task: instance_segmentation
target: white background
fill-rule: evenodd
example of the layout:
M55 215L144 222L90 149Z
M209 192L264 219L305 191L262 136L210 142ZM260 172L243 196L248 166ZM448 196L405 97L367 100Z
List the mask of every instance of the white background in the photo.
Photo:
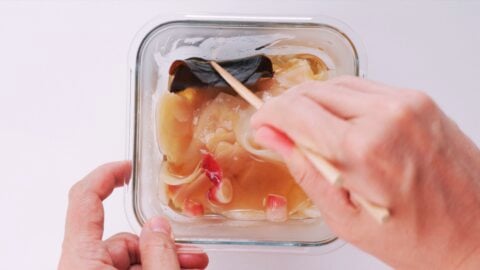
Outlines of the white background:
M125 158L126 119L127 57L130 43L138 30L153 17L167 14L209 12L269 12L275 14L324 14L338 18L350 25L362 38L368 53L369 67L368 76L373 79L400 86L422 89L432 95L438 103L478 145L480 141L479 109L480 91L480 3L473 1L360 2L308 1L257 1L257 5L243 1L196 1L188 2L171 0L140 2L108 1L60 2L0 2L0 216L0 260L2 269L52 269L56 267L61 247L68 189L76 181L100 163ZM384 264L348 245L330 254L317 257L211 253L211 269L389 269ZM106 214L105 236L109 236L117 232L130 230L124 212L122 191L118 190L105 202Z

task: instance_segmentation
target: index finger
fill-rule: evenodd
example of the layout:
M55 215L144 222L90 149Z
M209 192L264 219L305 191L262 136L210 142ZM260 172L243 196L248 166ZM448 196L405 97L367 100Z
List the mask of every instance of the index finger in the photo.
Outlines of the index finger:
M66 242L83 242L88 241L101 240L103 235L104 213L102 201L110 195L115 187L121 186L130 178L131 168L131 161L122 161L105 164L97 168L73 186L70 191L65 231L65 238Z
M294 91L273 98L266 102L251 118L251 125L256 131L263 126L272 127L286 135L296 144L308 149L312 150L331 161L338 161L340 155L339 150L341 146L343 136L349 127L349 123L343 119L336 116L317 104L310 98L303 95L301 91Z
M376 90L369 84L374 84L361 79L355 79L347 77L347 78L332 79L332 81L321 82L317 81L312 81L301 84L295 87L295 90L300 92L336 116L348 120L354 119L371 113L376 110L384 104L386 99L391 99L388 94Z

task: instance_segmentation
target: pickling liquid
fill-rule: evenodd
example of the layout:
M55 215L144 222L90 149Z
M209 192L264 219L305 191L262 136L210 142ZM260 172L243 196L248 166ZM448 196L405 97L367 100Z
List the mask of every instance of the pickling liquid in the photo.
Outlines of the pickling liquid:
M230 88L188 88L176 93L165 93L159 100L157 106L157 139L160 150L164 156L164 160L157 184L166 186L166 193L159 196L166 196L171 208L181 214L189 216L199 216L216 214L235 219L265 219L273 221L283 221L289 218L304 218L315 217L318 213L302 189L297 185L289 171L276 154L255 144L248 124L250 116L255 110ZM327 80L327 68L321 60L311 55L288 55L286 56L268 56L272 61L274 72L273 78L265 78L258 81L251 89L264 100L287 91L290 87L307 80Z

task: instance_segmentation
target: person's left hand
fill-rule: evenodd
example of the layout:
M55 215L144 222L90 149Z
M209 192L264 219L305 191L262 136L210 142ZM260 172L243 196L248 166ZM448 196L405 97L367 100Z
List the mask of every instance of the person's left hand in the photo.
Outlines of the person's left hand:
M121 186L130 178L131 166L129 161L111 163L100 166L72 187L69 194L69 205L67 213L65 233L61 257L58 269L141 269L145 270L162 269L192 269L205 268L208 264L208 256L202 252L191 254L181 254L177 255L175 243L171 237L170 227L165 218L154 218L145 224L140 237L130 233L120 233L102 241L104 225L104 212L102 201L110 195L115 187Z

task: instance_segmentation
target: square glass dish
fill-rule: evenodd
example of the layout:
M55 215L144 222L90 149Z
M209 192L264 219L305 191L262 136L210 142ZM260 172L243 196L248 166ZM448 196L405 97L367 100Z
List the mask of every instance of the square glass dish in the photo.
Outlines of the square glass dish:
M336 238L323 221L314 208L310 207L310 215L304 211L300 215L289 207L289 218L280 222L273 222L264 216L266 212L258 209L245 215L237 209L220 214L202 209L202 215L193 217L179 210L171 200L172 188L164 183L165 174L163 170L167 159L159 145L159 115L159 101L164 93L168 92L171 79L169 69L174 61L195 57L219 61L241 58L261 54L271 58L280 56L307 55L320 59L325 70L321 77L326 79L341 75L365 76L365 61L361 44L350 29L336 20L325 18L309 18L229 17L202 17L158 23L153 23L140 33L133 46L130 66L131 88L129 155L133 162L133 172L131 181L127 184L126 205L132 226L138 228L147 220L154 216L161 215L167 216L170 221L178 243L203 244L205 249L237 249L242 246L247 246L250 252L255 245L260 249L286 250L290 252L304 251L309 249L324 250L335 246ZM169 108L174 115L176 107Z

